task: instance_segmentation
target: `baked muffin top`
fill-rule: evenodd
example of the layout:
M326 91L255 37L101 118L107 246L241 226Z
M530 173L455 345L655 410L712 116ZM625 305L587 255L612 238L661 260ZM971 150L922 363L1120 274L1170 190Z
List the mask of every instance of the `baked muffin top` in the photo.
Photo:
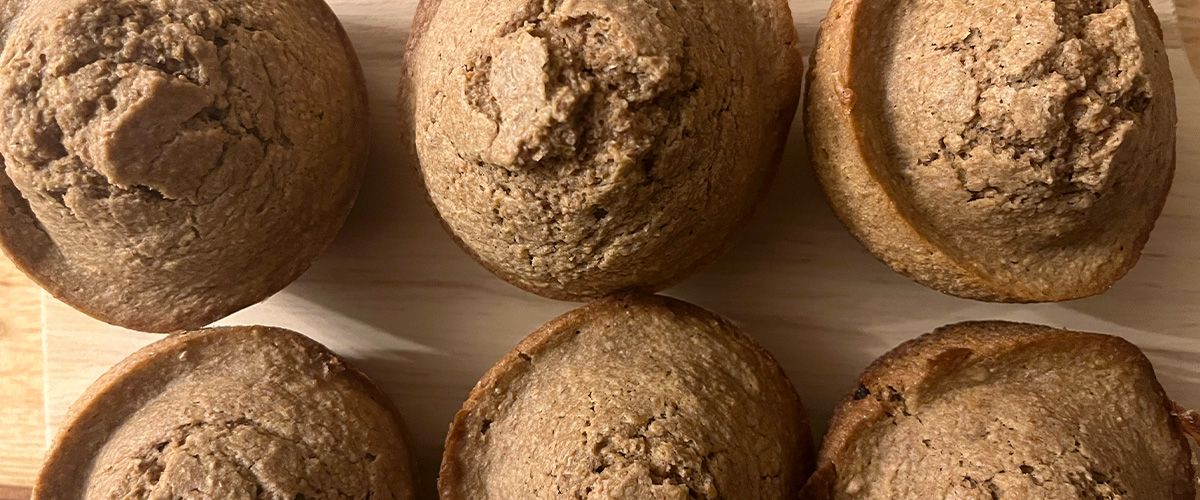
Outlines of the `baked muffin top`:
M442 499L533 498L793 498L811 469L812 455L808 424L800 400L781 369L769 355L729 323L695 306L663 297L627 296L605 299L560 316L526 338L479 382L451 425L439 480Z
M786 1L748 2L721 0L641 0L614 2L591 0L423 0L408 51L404 102L428 195L452 235L487 268L515 285L545 296L569 299L593 298L622 289L656 289L672 283L714 256L733 229L748 216L778 163L801 87L801 58Z
M807 498L852 499L940 498L1019 499L1032 498L1072 499L1129 498L1193 500L1196 494L1189 445L1148 360L1135 346L1117 337L1060 330L1042 326L1000 322L979 322L951 325L900 346L875 362L859 380L859 385L837 410L822 448L818 471L805 490Z
M893 0L870 2L838 0L824 24L813 73L809 119L815 161L836 208L858 236L890 265L939 290L971 298L1008 301L1064 300L1103 292L1133 265L1163 205L1173 174L1176 115L1172 81L1156 16L1144 0L1037 0L1033 1Z
M0 244L40 285L69 304L104 321L140 330L163 331L202 326L268 296L298 277L334 236L355 197L366 157L366 93L356 58L333 13L319 0L31 0L12 23L0 59L0 151L5 165L0 181Z
M34 499L91 498L261 498L293 500L299 498L347 498L412 499L410 470L399 417L386 399L369 380L319 344L297 333L265 326L209 329L172 335L133 354L100 378L72 408L47 457L33 494Z

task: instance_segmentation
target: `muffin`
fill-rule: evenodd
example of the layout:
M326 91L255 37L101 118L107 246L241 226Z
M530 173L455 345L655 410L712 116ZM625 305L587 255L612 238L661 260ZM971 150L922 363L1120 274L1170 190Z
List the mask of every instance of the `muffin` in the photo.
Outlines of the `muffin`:
M818 468L802 497L815 499L964 498L1019 499L1196 499L1189 445L1179 421L1148 360L1137 347L1117 337L1005 322L974 322L949 326L904 344L877 360L861 377L857 389L842 402L831 423L819 459Z
M448 433L439 482L442 499L579 498L738 498L771 499L794 498L812 467L811 437L802 404L782 370L766 352L728 322L697 307L664 297L629 295L602 300L567 313L531 334L484 376L456 416Z
M367 155L366 94L361 72L351 47L332 12L321 0L31 0L10 22L0 61L0 151L4 166L0 181L0 245L19 267L57 298L103 321L138 330L162 332L199 327L266 298L298 277L335 236L355 198Z
M400 418L387 400L368 379L318 343L292 331L263 327L214 328L172 335L138 351L106 373L75 403L49 452L34 489L33 499L154 498L233 498L296 499L347 498L402 499L413 498L408 458Z
M734 229L746 220L772 177L780 159L802 84L802 63L787 1L675 0L620 1L574 0L421 0L409 45L402 103L429 198L452 237L491 272L521 288L553 299L583 300L625 290L657 290L679 280L717 255Z
M1174 172L1176 111L1172 80L1157 18L1145 0L1033 0L1027 1L835 0L821 28L811 72L806 111L807 131L815 169L836 212L859 240L890 267L931 288L957 296L987 301L1036 302L1079 298L1104 292L1135 264L1165 201Z
M29 3L32 0L0 0L0 41L4 37L13 18L24 8L25 4Z

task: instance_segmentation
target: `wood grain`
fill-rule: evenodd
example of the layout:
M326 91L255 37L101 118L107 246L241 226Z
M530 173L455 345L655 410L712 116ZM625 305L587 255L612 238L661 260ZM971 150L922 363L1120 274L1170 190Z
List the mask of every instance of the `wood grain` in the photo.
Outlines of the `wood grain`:
M40 295L36 286L21 274L7 258L0 254L0 305L4 306L0 314L0 486L0 498L10 498L22 491L4 486L30 486L38 469L44 442L45 425L43 411L43 359L41 335Z
M26 500L30 498L32 493L31 488L20 486L12 486L0 485L0 500Z
M1185 139L1179 145L1179 170L1172 196L1141 262L1127 278L1102 297L1068 303L1020 306L985 304L942 296L896 275L865 252L834 217L812 175L797 120L780 175L763 206L725 257L669 292L730 317L773 352L795 382L821 432L833 407L865 364L900 342L943 324L970 319L1013 319L1123 335L1148 351L1167 390L1187 406L1200 407L1200 237L1200 143ZM374 140L371 168L364 192L343 233L328 252L301 280L266 302L226 319L222 324L267 324L291 328L320 340L364 370L396 401L409 424L425 497L431 492L449 419L478 377L528 332L574 305L541 299L520 291L489 275L454 246L438 224L412 171L411 152L400 144L395 99L402 50L415 0L336 0L332 2L357 47L370 83ZM66 408L99 374L132 351L159 337L102 325L49 298L46 302L47 437L56 429ZM1179 97L1181 138L1200 136L1200 85L1189 70L1170 2L1154 2L1165 23ZM804 50L810 50L828 1L792 1Z
M1192 69L1195 75L1200 76L1200 0L1176 0L1176 4L1179 29L1184 46L1187 51Z

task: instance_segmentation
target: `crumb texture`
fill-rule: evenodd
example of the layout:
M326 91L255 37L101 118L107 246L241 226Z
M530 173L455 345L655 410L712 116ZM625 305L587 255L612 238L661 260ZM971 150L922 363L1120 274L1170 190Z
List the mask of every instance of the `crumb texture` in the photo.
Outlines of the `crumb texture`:
M296 278L333 236L350 206L365 156L365 103L357 68L330 12L314 0L42 0L29 2L11 27L0 61L0 145L4 164L1 230L7 247L53 292L85 311L127 326L156 329L196 327L262 299Z
M832 499L940 498L996 499L1194 499L1187 445L1169 413L1169 406L1146 360L1136 348L1116 338L1018 324L1022 338L995 339L965 331L975 327L954 326L932 335L941 337L882 361L854 395L855 405L874 409L865 422L842 416L840 425L860 425L832 454L838 476Z
M81 418L69 423L77 434L62 439L52 452L38 498L140 499L300 499L349 498L402 499L412 497L407 457L396 417L363 387L362 375L350 374L340 360L309 341L298 341L292 333L259 328L250 332L205 334L203 338L157 354L162 359L149 361L155 372L145 369L118 377L104 398L92 402Z
M643 499L794 498L812 461L807 424L797 396L777 365L728 324L708 314L671 305L609 301L593 318L560 322L540 346L524 345L499 378L485 378L454 425L440 481L443 499L558 498L595 499Z
M893 19L877 53L885 66L876 75L884 121L875 132L883 136L888 158L881 167L911 205L917 224L927 229L931 238L984 273L996 276L1061 269L1063 264L1045 259L1056 254L1128 254L1154 220L1173 171L1175 109L1169 70L1154 15L1141 0L1043 0L1016 2L985 0L897 0L885 12ZM1079 264L1082 278L1094 279L1096 265Z
M507 279L541 294L592 298L619 289L663 286L710 256L751 209L774 168L800 91L800 59L786 2L534 0L424 2L431 20L410 48L408 94L420 167L432 200L452 232L489 267Z

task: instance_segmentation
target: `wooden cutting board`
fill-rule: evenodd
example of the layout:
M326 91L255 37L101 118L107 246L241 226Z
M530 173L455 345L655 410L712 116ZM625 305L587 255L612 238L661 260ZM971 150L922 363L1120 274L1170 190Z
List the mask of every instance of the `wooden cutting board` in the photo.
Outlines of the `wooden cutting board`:
M1167 390L1185 406L1200 407L1200 140L1200 90L1181 45L1173 3L1155 2L1167 30L1180 110L1178 172L1169 203L1139 265L1110 292L1092 299L1049 305L996 305L956 299L925 289L896 274L870 256L834 218L811 174L798 119L781 170L769 197L730 252L714 264L666 293L691 301L732 318L776 355L795 383L821 433L836 401L851 389L855 377L871 360L903 341L947 323L975 319L1012 319L1123 335L1141 346L1151 357ZM363 61L372 98L373 157L365 189L343 233L327 254L299 281L266 302L228 318L222 324L267 324L290 328L312 336L353 361L394 399L408 422L424 491L431 493L447 424L474 383L488 367L536 327L574 305L542 299L512 288L480 268L451 242L422 198L421 188L402 151L395 100L403 46L416 0L332 0ZM129 353L159 337L103 325L46 296L43 301L47 434L52 437L68 405L100 374ZM791 1L805 51L809 50L829 0Z

